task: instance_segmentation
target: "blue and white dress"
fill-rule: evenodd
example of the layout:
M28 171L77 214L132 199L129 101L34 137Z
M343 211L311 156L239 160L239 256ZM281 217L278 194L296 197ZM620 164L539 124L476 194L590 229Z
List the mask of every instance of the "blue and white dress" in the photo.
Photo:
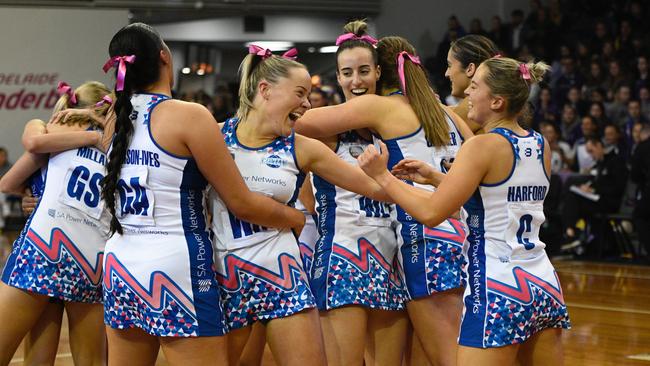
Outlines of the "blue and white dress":
M133 108L131 118L134 130L120 174L117 186L116 212L124 234L114 234L106 245L104 264L104 322L112 328L123 329L137 327L154 336L182 337L223 335L227 330L221 306L218 286L213 268L213 249L206 216L207 181L201 173L194 159L174 155L158 145L151 134L150 117L155 107L170 97L157 94L136 94L131 97Z
M406 296L402 279L396 267L397 240L393 226L392 214L395 210L395 205L376 201L338 187L315 175L313 175L313 183L318 219L317 226L320 236L315 248L311 276L311 284L320 310L328 310L347 305L360 305L366 307L385 310L399 310L404 308L404 300ZM354 131L339 135L335 151L339 158L352 165L357 165L356 159L371 142L365 139Z
M315 303L302 262L297 238L290 229L268 228L243 221L230 212L221 198L213 190L210 195L212 222L216 248L216 269L229 328L236 329L251 325L257 321L267 321L292 315L303 310L315 307ZM259 148L247 147L238 140L236 132L238 119L234 118L226 121L222 128L225 142L249 189L272 198L281 203L293 206L304 178L295 158L294 133L287 137L279 137L269 144Z
M468 241L465 249L468 260L468 285L465 290L463 315L459 339L460 345L482 348L499 347L523 342L537 332L547 328L570 328L568 313L558 277L544 250L545 244L539 240L539 230L544 221L543 202L549 187L549 178L544 166L544 142L541 134L531 131L527 136L519 136L507 129L499 128L490 132L505 137L511 145L514 157L511 173L504 181L494 184L481 184L472 197L465 205L469 230Z

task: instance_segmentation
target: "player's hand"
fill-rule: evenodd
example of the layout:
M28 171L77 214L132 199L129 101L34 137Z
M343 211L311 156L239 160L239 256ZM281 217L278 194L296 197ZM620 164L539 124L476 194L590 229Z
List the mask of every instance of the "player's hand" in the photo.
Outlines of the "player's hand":
M389 155L387 147L382 141L378 140L380 151L377 150L374 145L368 145L365 150L357 159L359 165L366 174L375 180L383 174L388 173L387 166Z
M25 194L22 199L21 204L22 209L24 214L26 215L30 215L35 209L40 199L37 197L32 196L32 193L30 189L26 189Z
M392 168L391 173L400 179L410 180L411 181L422 184L432 184L435 177L435 169L427 163L418 160L410 159L403 159Z

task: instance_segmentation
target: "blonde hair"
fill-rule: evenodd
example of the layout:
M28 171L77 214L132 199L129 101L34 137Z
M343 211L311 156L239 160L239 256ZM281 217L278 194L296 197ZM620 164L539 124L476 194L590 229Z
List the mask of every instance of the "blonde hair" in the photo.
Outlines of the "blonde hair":
M102 100L105 96L109 96L113 100L115 100L109 89L102 83L95 81L89 81L84 83L74 90L74 93L77 101L74 105L70 103L70 97L67 93L62 95L58 100L54 107L53 112L54 113L70 108L79 109L91 108L95 110L98 115L106 115L110 106L106 103L96 108L96 104ZM96 125L95 121L83 115L70 114L66 120L66 124L87 124Z
M242 62L239 68L240 77L239 98L239 107L237 113L238 120L245 120L250 112L255 108L253 104L257 91L257 86L261 80L265 80L272 84L276 84L280 79L289 77L290 68L302 68L307 69L304 65L296 61L283 57L272 55L264 59L260 56L252 54L248 54Z
M484 80L493 95L502 96L506 101L506 111L509 116L515 116L519 115L526 109L527 101L529 97L531 85L542 80L545 74L551 67L543 62L537 62L521 63L515 59L499 57L497 58L490 58L482 63L487 70ZM526 80L521 70L524 66L527 70L531 80Z
M406 95L412 108L424 129L427 141L436 147L445 146L450 142L449 126L446 121L445 114L429 82L427 74L423 67L415 64L406 56L404 60L405 85L402 86L398 75L397 64L397 55L404 50L415 57L415 49L406 39L397 36L383 37L376 46L379 56L379 62L382 72L379 82L382 90L406 88Z

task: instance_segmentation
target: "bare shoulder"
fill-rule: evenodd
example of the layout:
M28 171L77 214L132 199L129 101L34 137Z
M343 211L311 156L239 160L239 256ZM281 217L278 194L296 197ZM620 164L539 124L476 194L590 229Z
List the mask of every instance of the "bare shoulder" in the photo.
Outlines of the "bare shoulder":
M191 124L195 126L200 123L216 123L215 119L206 107L197 103L183 101L173 99L164 102L157 106L155 112L157 110L159 117L162 111L166 117L163 117L164 120L170 122L177 126L183 126L187 127L186 124Z

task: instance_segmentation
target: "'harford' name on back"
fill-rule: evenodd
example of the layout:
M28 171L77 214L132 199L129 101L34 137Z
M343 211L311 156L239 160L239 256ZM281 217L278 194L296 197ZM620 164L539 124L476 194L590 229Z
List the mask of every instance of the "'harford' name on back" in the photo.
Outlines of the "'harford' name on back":
M547 186L509 186L508 191L507 198L508 202L535 201L543 201L547 191Z

